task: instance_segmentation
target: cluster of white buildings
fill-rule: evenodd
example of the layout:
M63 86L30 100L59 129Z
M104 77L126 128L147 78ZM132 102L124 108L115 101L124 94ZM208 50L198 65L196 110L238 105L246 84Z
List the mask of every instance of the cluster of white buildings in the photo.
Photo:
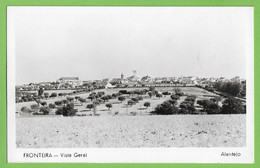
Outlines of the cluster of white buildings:
M62 89L70 89L83 88L87 88L93 85L97 86L101 86L105 88L124 87L131 87L154 86L194 86L198 85L202 87L209 86L213 86L214 83L220 81L229 82L227 81L239 82L243 81L237 76L231 79L227 79L223 77L219 78L201 78L193 76L181 77L157 77L153 78L147 75L140 78L137 75L136 71L133 71L133 75L126 78L125 79L124 74L121 74L120 78L109 78L101 80L83 81L78 78L80 77L62 77L53 82L29 83L31 84L16 87L16 90L38 90L42 86L45 90Z

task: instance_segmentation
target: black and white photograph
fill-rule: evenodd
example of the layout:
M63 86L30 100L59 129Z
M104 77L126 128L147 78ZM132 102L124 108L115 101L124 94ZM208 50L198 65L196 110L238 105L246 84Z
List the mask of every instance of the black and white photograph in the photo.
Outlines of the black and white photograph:
M69 162L80 157L76 162L98 162L97 150L102 154L111 155L111 159L103 157L100 162L118 161L127 162L237 162L248 163L253 161L253 128L254 124L253 89L253 8L249 7L43 7L8 7L7 13L8 47L8 153L10 161L22 161L33 162L37 159L44 162L43 156L50 157L51 162L68 159ZM158 155L152 154L158 150Z

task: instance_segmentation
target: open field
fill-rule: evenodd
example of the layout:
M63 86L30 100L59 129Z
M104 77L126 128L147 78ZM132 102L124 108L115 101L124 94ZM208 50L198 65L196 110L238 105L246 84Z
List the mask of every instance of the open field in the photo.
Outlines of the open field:
M142 115L152 111L158 104L160 104L166 100L170 100L170 96L164 96L160 99L154 96L151 98L147 95L144 96L144 99L132 106L127 106L127 102L131 97L127 95L123 95L126 96L126 100L122 103L116 99L112 99L105 103L98 106L97 107L97 113L103 115L118 113L120 114L118 115L124 114L128 114L131 112L135 112ZM194 87L180 87L181 91L185 93L187 95L195 95L197 96L197 100L211 97L212 96L217 96L216 94L212 93L200 88ZM120 90L127 90L129 91L139 89L139 90L144 89L149 89L147 88L116 88L114 89L103 89L95 91L97 92L105 92L106 95L110 95L114 93L116 93ZM93 113L93 112L87 109L86 110L86 105L92 102L88 99L87 98L87 102L82 105L78 102L74 102L76 106L74 107L79 110L79 114L83 113L87 115L89 115ZM20 109L24 106L30 108L31 105L36 103L33 100L32 102L28 102L16 103L16 111L20 111ZM156 87L156 90L163 92L164 91L168 91L172 93L174 92L174 87ZM58 98L44 99L48 104L53 103L58 100L66 99L66 97L56 97ZM88 97L90 93L81 93L76 95L84 98ZM151 107L147 109L142 105L147 101L151 103ZM112 109L108 110L105 106L106 103L110 103L113 105ZM182 102L185 98L185 96L183 96L179 101L178 99L178 103Z
M242 147L246 145L246 115L173 115L169 116L121 116L77 117L42 117L16 118L16 143L18 148L59 148L96 147L100 148L105 147Z

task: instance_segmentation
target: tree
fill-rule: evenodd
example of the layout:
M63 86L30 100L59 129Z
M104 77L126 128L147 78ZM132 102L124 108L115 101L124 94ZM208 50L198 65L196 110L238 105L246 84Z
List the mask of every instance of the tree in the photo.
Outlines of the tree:
M53 97L57 97L57 93L51 93L50 97L52 98Z
M110 103L106 104L106 106L108 109L109 111L111 107L112 109L112 105L113 104Z
M49 97L49 93L45 92L44 95L44 96L47 100Z
M47 103L48 102L44 101L39 103L43 106L47 105Z
M139 102L139 99L136 97L130 99L134 101L134 104Z
M130 105L132 107L133 104L135 104L135 101L131 100L128 101L128 105Z
M177 100L173 100L171 99L166 101L172 104L172 105L176 105L177 104Z
M38 91L38 96L42 96L42 95L44 91L42 87L40 87Z
M242 103L243 102L239 100L232 97L227 98L225 101L223 101L222 105L223 103L222 108L222 113L225 114L241 114L246 113L246 111Z
M162 95L166 96L165 97L170 94L168 91L164 91L166 92L162 92Z
M86 99L84 98L79 98L78 100L80 101L83 106L83 103L87 102L86 101Z
M77 110L75 109L74 108L74 104L72 103L68 103L70 104L65 105L62 107L57 109L55 113L58 115L62 114L64 116L74 116L76 114Z
M211 103L209 107L209 110L206 112L209 114L220 114L221 110L221 108L218 104L214 103Z
M88 98L89 99L92 101L95 97L94 95L89 95Z
M54 102L56 106L61 106L62 105L62 101L56 101Z
M72 97L67 97L67 99L70 103L71 102L75 99Z
M151 106L150 102L146 102L145 101L144 106L147 108Z
M143 100L143 98L144 97L140 96L135 97L140 100Z
M125 97L121 96L120 97L119 95L118 100L122 102L121 103L125 100Z
M62 100L61 100L64 105L68 104L70 102L66 99Z
M214 102L215 103L219 103L217 102L221 101L221 97L218 96L218 97L211 98L210 101Z
M79 96L75 96L76 101L81 97Z
M50 112L50 108L47 106L42 107L40 109L40 113L41 111L44 115L48 115Z
M207 100L198 100L197 103L198 104L203 107L204 111L208 111L211 104L211 101L206 99Z
M91 110L93 107L94 109L94 104L89 104L85 107Z
M179 113L182 114L196 114L197 112L194 106L194 104L193 99L188 99L188 101L186 101L186 100L181 103L179 107L180 107Z
M31 107L31 111L36 113L36 111L37 113L39 109L39 105L37 104L32 104Z
M174 100L179 100L180 98L180 96L175 94L173 94L172 96L171 94L171 99Z
M151 98L153 95L153 93L152 92L148 92L149 97Z
M59 93L58 96L62 97L63 95L64 97L64 93Z
M149 89L149 91L155 91L155 87L154 86L150 86Z
M109 101L109 100L108 96L102 96L101 98L104 102Z
M32 111L30 109L25 106L24 105L21 109L22 112L26 113L30 113Z
M36 97L33 98L34 100L38 105L39 106L41 102L40 98Z
M166 101L156 107L154 112L153 113L161 115L166 115L177 114L178 112L178 108L173 105L170 103Z
M162 96L162 94L156 94L156 98L157 97L160 99Z
M55 104L51 103L49 104L49 108L53 109L57 106Z

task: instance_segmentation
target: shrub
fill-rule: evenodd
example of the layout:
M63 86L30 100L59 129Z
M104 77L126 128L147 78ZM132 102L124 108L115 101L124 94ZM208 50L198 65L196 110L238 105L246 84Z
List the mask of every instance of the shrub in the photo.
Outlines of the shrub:
M32 111L30 109L25 106L24 105L21 109L22 112L26 113L30 113Z
M40 109L40 113L41 111L44 115L48 115L50 112L50 108L47 106L42 107Z
M177 114L178 112L178 108L173 105L170 103L166 101L156 107L154 112L153 113L160 115L166 115Z
M57 106L55 104L51 103L49 104L49 108L53 109Z
M31 111L36 112L38 112L39 106L38 104L33 104L29 107L31 107Z
M67 104L67 105L57 109L55 113L58 115L61 114L64 116L74 116L76 114L77 110L75 109L74 108L74 104L72 103L71 103Z
M130 112L130 114L134 116L137 115L137 112Z

